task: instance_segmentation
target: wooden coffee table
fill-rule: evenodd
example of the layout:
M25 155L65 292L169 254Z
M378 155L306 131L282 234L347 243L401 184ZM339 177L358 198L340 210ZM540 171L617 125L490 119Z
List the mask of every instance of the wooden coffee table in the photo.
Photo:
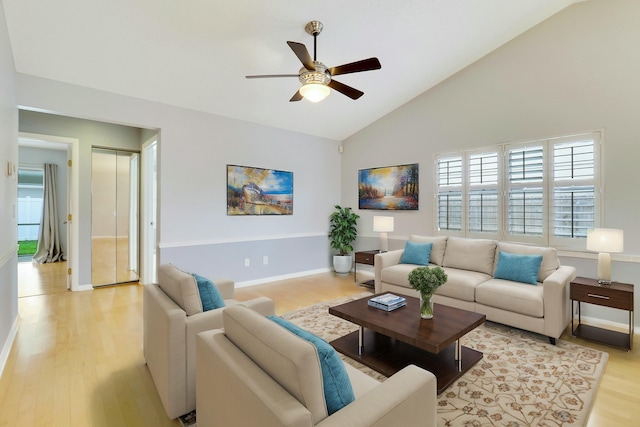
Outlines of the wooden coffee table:
M360 326L359 330L332 341L331 345L338 351L353 359L366 365L388 377L410 364L414 364L432 372L437 377L437 389L438 395L467 371L484 356L481 352L460 345L459 338L485 322L485 315L434 303L434 316L431 320L421 319L419 311L419 298L407 297L407 306L389 312L368 306L367 302L371 296L329 308L329 313Z

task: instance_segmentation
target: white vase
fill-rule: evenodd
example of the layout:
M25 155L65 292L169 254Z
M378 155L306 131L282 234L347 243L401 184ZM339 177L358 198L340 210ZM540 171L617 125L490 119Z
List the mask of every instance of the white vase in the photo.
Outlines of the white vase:
M334 269L337 274L347 274L351 271L352 265L352 259L351 255L333 255L333 265Z

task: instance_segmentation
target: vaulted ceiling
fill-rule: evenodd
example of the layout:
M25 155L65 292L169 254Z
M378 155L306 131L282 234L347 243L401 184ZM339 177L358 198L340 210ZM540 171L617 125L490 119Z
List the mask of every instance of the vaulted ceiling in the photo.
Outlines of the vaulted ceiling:
M22 0L2 0L17 72L115 93L338 140L344 139L568 6L577 0L322 0L188 0L60 0L52 1ZM335 91L320 103L288 101L301 85L296 77L247 80L244 75L265 74L296 74L302 65L285 41L303 42L313 57L313 38L304 31L305 24L312 20L320 20L325 27L317 40L317 59L329 67L377 56L383 67L379 70L339 76L336 80L363 91L365 95L355 101Z

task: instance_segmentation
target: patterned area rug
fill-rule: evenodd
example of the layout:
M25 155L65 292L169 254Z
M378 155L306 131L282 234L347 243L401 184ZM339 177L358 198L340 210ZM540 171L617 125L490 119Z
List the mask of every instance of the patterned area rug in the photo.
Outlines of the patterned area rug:
M557 339L557 346L550 345L546 337L491 322L487 322L461 339L463 345L483 352L484 358L438 397L438 426L582 426L586 424L600 380L604 371L609 354ZM355 296L318 304L283 315L283 317L330 342L357 329L356 325L328 314L328 307L372 294L365 293ZM342 356L345 361L378 380L385 380L384 376L349 358Z

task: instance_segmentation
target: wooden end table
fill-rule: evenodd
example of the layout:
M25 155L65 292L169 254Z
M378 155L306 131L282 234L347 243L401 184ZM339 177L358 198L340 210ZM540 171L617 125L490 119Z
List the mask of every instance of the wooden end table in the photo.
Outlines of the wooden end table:
M373 266L374 264L374 259L376 254L381 252L378 250L371 250L367 251L360 251L355 253L354 274L354 282L357 283L357 264L365 264ZM374 288L375 284L375 280L367 280L359 284L370 288Z
M578 302L578 322L574 329L574 315L572 314L572 332L573 336L584 338L627 350L632 351L634 330L634 286L626 283L613 282L609 285L600 285L597 280L583 277L576 277L570 284L570 298L572 302L572 313L574 312L574 303ZM629 330L627 334L581 323L581 306L582 302L596 305L629 311Z
M485 322L485 315L434 303L434 319L421 319L419 309L419 299L406 296L407 306L389 312L369 306L367 301L372 297L367 297L329 308L329 313L359 325L359 330L330 342L335 349L353 359L366 365L388 377L410 364L414 364L432 372L437 377L437 389L438 395L484 357L481 352L460 345L459 339L467 333Z

